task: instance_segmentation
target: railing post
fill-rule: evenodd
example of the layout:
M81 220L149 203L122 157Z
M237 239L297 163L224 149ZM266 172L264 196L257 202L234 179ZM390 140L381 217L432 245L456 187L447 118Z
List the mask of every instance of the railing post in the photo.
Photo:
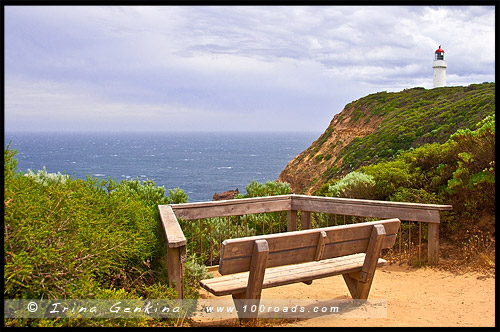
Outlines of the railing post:
M310 229L311 229L311 212L309 211L301 211L301 230Z
M170 205L159 205L159 216L164 230L167 243L167 270L169 286L174 288L177 292L178 298L183 299L183 280L184 264L186 261L186 239L175 215Z
M179 300L183 298L183 283L184 263L186 259L186 245L174 248L167 248L167 264L168 282L169 286L175 289L178 295Z
M431 265L435 265L438 263L439 253L439 223L428 223L428 263Z
M288 210L287 213L287 232L296 231L297 229L297 210Z

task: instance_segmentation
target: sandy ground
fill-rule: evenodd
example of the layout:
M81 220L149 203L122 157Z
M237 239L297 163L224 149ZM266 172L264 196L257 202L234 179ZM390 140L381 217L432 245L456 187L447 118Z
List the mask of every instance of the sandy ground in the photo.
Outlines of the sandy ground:
M311 318L279 323L267 322L265 326L316 327L495 327L495 276L473 272L462 273L458 274L430 267L414 268L393 264L378 268L375 275L370 294L370 299L379 299L387 301L387 318L347 318L323 317ZM342 276L333 277L316 280L310 286L300 283L262 290L262 299L286 299L290 298L313 299L347 299L351 298ZM235 318L224 320L211 320L195 321L196 326L238 326L238 322ZM201 298L217 298L202 289Z

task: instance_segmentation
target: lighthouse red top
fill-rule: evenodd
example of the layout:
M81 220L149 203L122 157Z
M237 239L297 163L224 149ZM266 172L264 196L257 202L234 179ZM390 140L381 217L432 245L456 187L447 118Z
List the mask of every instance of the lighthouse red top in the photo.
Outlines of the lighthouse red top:
M435 52L435 56L434 60L436 61L437 60L444 60L444 51L445 50L441 49L441 45L439 45L439 47Z
M444 50L442 48L441 50L441 45L439 45L439 47L435 52L435 53L439 53L443 52L444 54Z

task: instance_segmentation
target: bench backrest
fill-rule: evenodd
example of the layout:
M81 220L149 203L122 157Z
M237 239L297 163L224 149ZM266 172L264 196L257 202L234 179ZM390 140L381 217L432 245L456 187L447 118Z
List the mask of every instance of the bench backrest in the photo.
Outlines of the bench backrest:
M268 241L269 252L266 267L271 267L302 263L366 252L372 231L374 225L380 224L384 226L386 234L382 248L389 248L394 245L400 224L400 219L391 219L347 225L329 227L275 234L256 236L225 240L222 244L221 255L219 265L219 272L223 275L249 271L255 240L264 240Z

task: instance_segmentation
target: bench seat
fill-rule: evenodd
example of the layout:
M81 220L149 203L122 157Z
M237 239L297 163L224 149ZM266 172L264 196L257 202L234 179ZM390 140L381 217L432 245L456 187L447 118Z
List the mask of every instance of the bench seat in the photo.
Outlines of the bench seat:
M361 271L365 260L366 253L359 253L345 256L298 264L275 267L266 269L262 288L267 288L285 285L300 282L306 282L321 278ZM247 287L249 272L243 272L210 279L202 280L200 283L203 288L217 296L220 296L244 292ZM384 259L379 258L376 266L382 266L387 263Z

